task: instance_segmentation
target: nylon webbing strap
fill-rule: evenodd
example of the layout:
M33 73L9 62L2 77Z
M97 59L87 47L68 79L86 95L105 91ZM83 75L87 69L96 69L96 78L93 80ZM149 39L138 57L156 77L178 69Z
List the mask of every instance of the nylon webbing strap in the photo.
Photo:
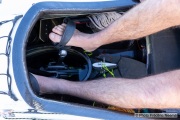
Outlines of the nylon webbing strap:
M65 46L69 41L73 35L75 30L75 24L71 19L67 18L65 18L64 20L64 24L65 22L67 24L61 39L59 43L59 44L56 45L60 48L61 48Z

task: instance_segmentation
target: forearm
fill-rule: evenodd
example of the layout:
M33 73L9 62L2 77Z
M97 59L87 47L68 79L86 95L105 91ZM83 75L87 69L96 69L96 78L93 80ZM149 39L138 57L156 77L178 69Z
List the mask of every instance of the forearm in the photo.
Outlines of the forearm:
M180 0L147 0L142 3L138 5L125 14L125 15L117 20L113 23L106 29L96 34L99 41L98 41L100 45L102 45L118 41L124 40L128 40L140 38L151 34L170 27L173 26L180 24L180 10L179 6L180 4Z
M64 89L66 94L69 94L100 102L113 105L115 106L127 108L179 108L180 106L180 86L179 75L180 71L172 71L174 72L170 72L154 76L152 76L144 78L138 80L134 80L117 78L109 78L100 80L96 80L87 82L71 82L66 85L68 85L67 89Z

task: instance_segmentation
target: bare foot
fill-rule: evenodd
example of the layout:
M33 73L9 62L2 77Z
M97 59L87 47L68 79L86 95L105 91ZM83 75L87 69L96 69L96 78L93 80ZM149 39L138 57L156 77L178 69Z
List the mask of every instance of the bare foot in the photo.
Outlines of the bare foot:
M100 45L94 34L89 34L83 33L79 31L76 29L72 37L68 43L67 42L67 46L73 46L80 47L87 51L92 51L98 48ZM65 28L66 26L67 25L63 23L63 24L56 26L51 30L53 31L49 34L49 38L54 42L60 42L62 36Z

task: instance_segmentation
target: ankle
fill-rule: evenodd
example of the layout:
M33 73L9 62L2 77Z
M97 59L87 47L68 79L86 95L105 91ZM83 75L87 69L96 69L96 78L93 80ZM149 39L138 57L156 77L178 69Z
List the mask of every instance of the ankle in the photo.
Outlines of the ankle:
M101 46L100 41L97 37L98 37L95 33L93 34L85 34L84 37L83 35L81 40L80 38L79 44L80 42L79 47L80 47L84 49L85 50L91 52L89 51L94 51L96 49Z
M96 49L102 45L101 41L101 37L100 39L99 34L95 33L93 35L92 33L89 39L92 40L90 42L92 46Z

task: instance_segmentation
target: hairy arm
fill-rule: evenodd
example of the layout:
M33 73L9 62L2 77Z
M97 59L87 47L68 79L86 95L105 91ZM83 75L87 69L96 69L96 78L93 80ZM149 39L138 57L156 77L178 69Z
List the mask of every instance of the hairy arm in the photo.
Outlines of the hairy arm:
M176 70L178 71L174 71L165 73L136 80L129 79L115 78L109 78L100 80L96 80L85 82L80 82L60 81L62 82L59 87L61 88L60 91L64 91L64 93L81 97L92 100L98 101L104 103L109 104L120 107L129 108L156 108L160 109L165 108L180 108L180 70Z
M99 40L97 44L102 45L106 44L123 40L127 40L134 39L146 36L159 31L170 27L175 26L180 24L180 9L179 4L180 6L180 0L146 0L129 11L123 16L110 25L108 28L98 33L95 33L95 38Z

